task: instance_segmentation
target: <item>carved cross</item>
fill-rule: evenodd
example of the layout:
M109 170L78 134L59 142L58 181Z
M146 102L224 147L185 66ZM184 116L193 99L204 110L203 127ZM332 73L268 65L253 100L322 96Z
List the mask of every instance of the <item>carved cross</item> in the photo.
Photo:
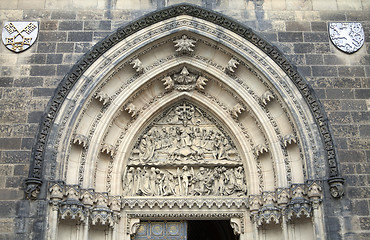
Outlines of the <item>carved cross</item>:
M178 115L178 119L183 122L183 126L185 126L186 128L188 121L190 121L191 120L193 116L194 110L193 106L186 105L186 103L182 103L184 104L179 106L176 108L176 114Z

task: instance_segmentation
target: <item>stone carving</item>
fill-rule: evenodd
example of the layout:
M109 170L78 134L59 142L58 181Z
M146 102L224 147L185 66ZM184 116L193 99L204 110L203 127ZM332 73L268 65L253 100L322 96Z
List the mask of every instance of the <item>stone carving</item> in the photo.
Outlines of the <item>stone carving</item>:
M254 150L256 156L259 156L263 154L264 153L270 152L269 151L267 146L263 144L260 144L256 146Z
M129 63L134 66L132 67L135 69L137 70L135 71L139 73L144 71L144 68L142 62L137 58L131 61L133 62Z
M241 166L235 168L217 167L209 168L201 167L197 168L184 166L182 168L178 167L176 169L172 168L167 168L163 169L152 167L150 169L138 167L129 167L123 179L124 185L124 195L129 196L205 196L209 195L220 196L243 196L247 193L244 170Z
M105 153L110 156L113 157L115 153L115 146L114 146L110 144L102 144L101 153Z
M132 103L130 103L125 106L125 111L126 111L130 114L132 118L136 117L138 113L137 107Z
M237 152L235 145L231 139L217 123L213 118L199 108L192 104L186 102L182 102L172 107L166 111L147 127L144 132L140 137L131 153L129 165L139 166L144 164L154 166L167 165L171 164L178 165L211 165L220 164L236 166L234 165L241 165L240 158Z
M171 91L173 89L174 85L174 83L171 77L169 76L168 76L164 78L163 77L162 81L166 91Z
M102 55L108 51L119 42L136 33L140 30L144 28L163 21L167 19L182 15L186 15L201 19L218 25L222 28L226 28L250 42L266 54L279 65L297 87L301 93L304 99L310 107L312 114L315 118L319 130L324 142L329 169L329 181L336 185L332 189L336 196L342 196L343 192L343 180L338 183L337 179L341 178L337 163L332 136L329 130L328 122L323 109L319 103L317 97L309 87L307 82L278 50L255 33L252 29L226 18L218 13L187 4L178 4L161 10L155 13L157 17L153 18L154 15L147 15L120 28L116 31L93 47L71 70L62 80L47 109L39 130L31 162L29 175L25 182L26 184L25 192L28 199L37 199L42 183L42 177L44 165L45 151L52 127L60 108L68 94L81 77ZM166 32L172 28L165 28Z
M231 114L233 118L237 119L242 112L246 110L245 109L240 103L237 103L233 108L231 111Z
M182 53L188 52L192 52L195 50L193 49L195 46L196 40L189 38L185 35L183 35L180 39L176 40L174 40L175 45L176 49L176 52L184 52Z
M228 196L232 195L241 196L246 194L245 174L236 148L230 137L217 125L216 121L196 106L187 102L182 102L172 107L156 119L146 128L134 147L131 154L128 165L123 178L124 195L129 196L192 196L205 195Z
M17 53L25 50L29 48L36 40L38 33L38 22L5 22L2 33L2 40L7 49Z
M196 89L200 91L203 91L207 81L209 80L201 76L199 76L196 82Z
M266 91L263 95L262 93L261 99L264 106L266 106L268 102L272 101L275 97L273 95L270 91Z
M135 235L137 232L140 226L140 219L138 218L128 218L127 230L127 234L131 235Z
M295 144L297 143L297 139L295 135L291 134L284 136L282 140L283 145L285 148L294 143Z
M232 228L235 235L240 235L242 233L241 220L240 218L231 218L230 220L230 224Z
M350 22L345 23L341 23L337 22L338 23L329 23L329 32L330 38L334 45L339 49L344 52L349 53L353 53L359 50L362 46L364 42L364 32L361 23Z
M194 89L196 80L196 75L189 73L189 72L185 66L184 66L179 74L174 74L173 78L175 83L174 88L179 91L189 91Z
M72 143L83 147L84 148L86 148L88 145L88 138L85 136L81 134L76 134L72 142Z
M233 69L237 69L237 68L239 64L239 63L236 59L232 58L231 58L228 63L225 69L228 71L226 72L233 73L236 71Z
M110 103L111 102L111 98L105 93L101 92L97 92L94 97L96 99L104 105L106 105Z
M328 180L330 188L330 193L333 198L342 198L340 197L344 196L344 188L343 183L344 185L344 179L340 177L336 177L338 178L332 178Z

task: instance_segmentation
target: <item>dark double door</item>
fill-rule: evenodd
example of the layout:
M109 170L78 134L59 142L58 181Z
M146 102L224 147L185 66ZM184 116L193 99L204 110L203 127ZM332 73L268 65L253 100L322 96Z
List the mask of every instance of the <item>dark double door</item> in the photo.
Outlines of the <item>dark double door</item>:
M238 238L234 235L231 227L229 221L225 220L214 220L210 221L206 220L193 220L191 221L142 221L140 226L136 234L132 239L137 240L237 240Z

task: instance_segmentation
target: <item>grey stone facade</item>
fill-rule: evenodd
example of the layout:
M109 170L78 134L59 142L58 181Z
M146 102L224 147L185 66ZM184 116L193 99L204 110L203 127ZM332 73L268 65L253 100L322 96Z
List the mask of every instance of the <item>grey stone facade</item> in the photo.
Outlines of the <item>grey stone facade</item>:
M323 105L329 119L338 157L339 167L345 180L345 195L340 199L329 198L324 200L326 225L329 239L370 239L370 225L369 208L370 200L369 175L370 171L369 154L370 122L369 118L370 42L370 4L367 0L347 2L343 1L298 1L233 1L199 0L190 2L226 15L253 29L281 51L297 68L299 72L311 85ZM0 186L0 239L42 239L45 227L46 202L42 200L25 200L24 191L24 180L28 177L32 148L35 143L41 117L57 87L65 75L80 58L102 39L123 25L154 10L179 1L143 1L125 6L124 1L87 1L86 5L72 1L35 1L33 6L27 1L0 1L0 22L11 21L39 21L40 31L36 43L27 51L17 54L11 52L1 44L0 51ZM362 23L365 34L365 44L358 52L349 55L338 50L330 41L328 31L328 22L355 22Z

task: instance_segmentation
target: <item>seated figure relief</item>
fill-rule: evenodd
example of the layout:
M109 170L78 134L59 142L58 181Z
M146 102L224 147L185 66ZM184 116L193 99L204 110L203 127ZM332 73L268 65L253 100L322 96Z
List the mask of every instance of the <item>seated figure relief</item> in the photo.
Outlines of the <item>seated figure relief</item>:
M148 126L141 135L131 153L123 179L124 196L204 196L208 195L219 196L243 196L247 193L244 170L234 143L230 137L217 123L212 117L191 103L183 102L166 111Z

